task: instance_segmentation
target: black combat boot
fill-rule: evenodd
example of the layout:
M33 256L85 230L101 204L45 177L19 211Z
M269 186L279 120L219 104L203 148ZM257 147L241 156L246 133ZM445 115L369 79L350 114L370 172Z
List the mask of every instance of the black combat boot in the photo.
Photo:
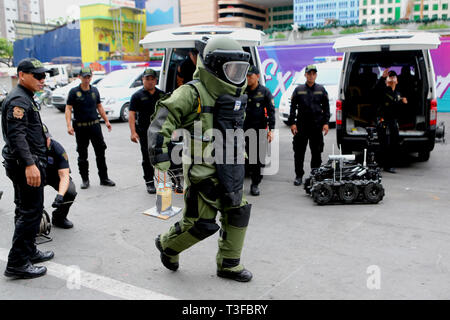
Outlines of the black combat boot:
M163 253L163 249L160 240L160 236L159 234L155 240L155 244L157 248L160 252L160 256L162 264L167 268L170 270L175 271L179 268L179 264L178 262L174 263L170 261L170 257Z
M296 186L300 186L302 183L302 177L296 177L294 181L294 185Z
M260 191L258 185L256 184L251 184L251 186L250 191L251 195L255 196L259 196L260 195Z
M84 180L83 178L82 183L80 187L81 189L85 189L89 188L90 184L90 183L88 179Z
M115 182L114 182L111 180L107 178L106 179L102 179L100 182L100 185L104 186L108 186L112 187L116 185Z
M48 269L44 266L35 266L30 262L28 262L28 263L22 266L16 267L7 266L5 271L4 274L6 277L12 277L16 279L30 279L40 277L46 274L47 270Z
M156 189L153 181L149 182L147 182L146 185L147 192L150 194L156 194Z
M69 229L73 227L73 223L69 220L67 219L65 215L61 214L53 213L52 218L52 224L57 227L65 229Z
M38 263L43 262L50 260L54 257L54 252L52 251L47 251L43 252L37 249L34 255L30 258L30 262L34 264L34 263Z
M252 273L248 270L244 268L244 269L239 272L235 272L224 270L217 270L217 276L233 280L240 282L248 282L253 278Z

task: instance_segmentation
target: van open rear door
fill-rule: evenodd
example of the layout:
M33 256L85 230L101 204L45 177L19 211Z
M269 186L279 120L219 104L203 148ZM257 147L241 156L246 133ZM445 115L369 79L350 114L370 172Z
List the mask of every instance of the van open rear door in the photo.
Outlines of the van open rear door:
M200 25L202 26L197 26L177 28L162 30L149 33L139 42L145 49L156 48L184 48L195 47L195 40L200 40L205 36L227 36L236 40L244 47L253 47L257 46L261 43L263 32L258 30L246 28L238 28L210 25Z
M436 49L440 44L439 34L427 32L417 32L406 30L376 30L338 38L333 47L336 52L360 52L383 51L423 50L428 49Z

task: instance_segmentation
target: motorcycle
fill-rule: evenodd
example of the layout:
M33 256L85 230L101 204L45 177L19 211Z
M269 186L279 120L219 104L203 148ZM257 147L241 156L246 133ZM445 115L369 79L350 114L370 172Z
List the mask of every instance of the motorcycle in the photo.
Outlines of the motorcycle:
M34 99L36 103L40 106L51 107L53 106L51 102L52 100L52 91L49 87L45 86L42 91L39 91L35 93Z

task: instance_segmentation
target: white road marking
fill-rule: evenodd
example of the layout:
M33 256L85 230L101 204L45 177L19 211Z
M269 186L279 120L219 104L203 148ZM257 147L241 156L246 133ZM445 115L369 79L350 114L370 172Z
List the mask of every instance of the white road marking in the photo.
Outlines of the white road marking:
M176 300L176 298L138 287L110 278L92 273L81 270L77 278L79 281L79 285L91 289L119 298L129 300ZM39 264L47 266L47 274L66 281L68 282L73 281L74 268L49 261ZM0 247L0 260L7 262L7 258L9 250Z

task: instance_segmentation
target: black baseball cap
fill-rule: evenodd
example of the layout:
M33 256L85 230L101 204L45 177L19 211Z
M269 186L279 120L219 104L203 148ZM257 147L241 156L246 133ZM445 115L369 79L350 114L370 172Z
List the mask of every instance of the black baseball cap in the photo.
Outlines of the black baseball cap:
M80 72L80 76L83 77L87 76L88 75L92 76L92 72L90 68L88 67L84 68L82 68Z
M143 76L145 77L148 76L152 76L156 78L158 77L157 74L157 72L155 70L148 68L143 72Z
M397 73L395 71L391 70L392 71L389 71L388 75L389 77L393 77L393 76L397 77Z
M254 65L250 66L250 67L247 73L249 75L255 74L259 74L260 72L258 68Z
M38 60L34 58L25 58L19 62L17 69L17 73L21 71L27 73L32 73L37 74L44 73L50 71L49 69L45 68L45 66Z
M308 65L305 70L305 73L307 73L311 71L313 71L317 72L317 68L316 65L310 64L312 65Z

